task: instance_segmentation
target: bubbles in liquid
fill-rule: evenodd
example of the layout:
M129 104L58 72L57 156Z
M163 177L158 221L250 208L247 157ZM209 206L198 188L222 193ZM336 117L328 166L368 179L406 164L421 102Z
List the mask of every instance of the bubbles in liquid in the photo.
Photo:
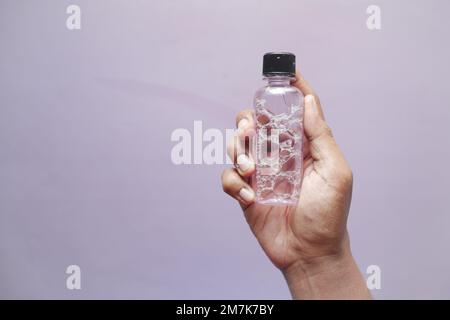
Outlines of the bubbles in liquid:
M255 108L256 128L256 162L255 189L257 201L261 203L274 204L296 204L300 194L303 155L302 157L302 140L303 136L302 117L301 107L298 105L291 105L289 113L274 114L266 108L264 100L257 100Z

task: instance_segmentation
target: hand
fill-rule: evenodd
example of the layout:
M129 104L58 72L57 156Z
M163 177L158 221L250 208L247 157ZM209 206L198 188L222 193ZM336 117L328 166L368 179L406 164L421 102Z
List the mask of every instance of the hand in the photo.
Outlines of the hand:
M268 257L284 274L294 298L370 298L369 294L362 277L351 255L348 233L346 226L352 191L352 172L342 153L336 143L329 127L325 121L319 99L301 75L297 74L296 80L293 84L305 95L304 125L305 141L303 166L304 170L299 202L296 207L262 205L254 202L255 195L247 180L255 172L255 165L251 155L246 155L245 150L239 142L242 137L255 130L255 125L252 110L245 110L239 113L236 120L237 128L236 137L228 147L229 154L235 161L236 169L225 169L222 175L223 190L240 203L249 226Z

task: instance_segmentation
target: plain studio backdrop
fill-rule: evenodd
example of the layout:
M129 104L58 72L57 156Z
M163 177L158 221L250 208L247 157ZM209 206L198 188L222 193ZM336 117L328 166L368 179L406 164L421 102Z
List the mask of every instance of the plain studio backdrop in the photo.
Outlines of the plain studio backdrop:
M261 84L261 58L266 51L290 51L297 55L297 65L319 94L329 123L354 172L354 190L349 225L353 253L364 275L371 264L381 268L381 289L372 291L376 298L450 298L450 250L449 217L450 163L449 44L448 40L450 1L363 1L359 0L323 1L192 1L114 1L110 0L34 1L1 0L0 7L0 298L290 298L282 273L272 266L252 235L237 204L221 191L220 174L226 165L174 165L171 159L171 133L179 127L193 131L194 121L202 121L203 128L233 129L236 112L251 106L253 94ZM81 269L81 290L66 289L66 267L77 264ZM381 8L381 30L371 30L366 26L368 6L375 4ZM81 30L69 30L66 25L68 5L81 7Z

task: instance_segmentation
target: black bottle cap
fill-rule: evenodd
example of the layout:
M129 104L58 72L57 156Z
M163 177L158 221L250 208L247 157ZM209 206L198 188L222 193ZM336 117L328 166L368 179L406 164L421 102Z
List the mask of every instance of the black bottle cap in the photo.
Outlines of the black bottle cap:
M290 76L295 77L295 55L291 53L285 52L269 52L264 55L263 60L263 76L275 76L277 75L282 76Z

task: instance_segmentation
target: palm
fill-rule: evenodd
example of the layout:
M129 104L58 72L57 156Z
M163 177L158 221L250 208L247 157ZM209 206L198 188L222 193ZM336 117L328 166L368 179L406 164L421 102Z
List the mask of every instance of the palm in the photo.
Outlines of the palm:
M245 213L246 218L253 232L264 250L273 263L280 269L286 268L301 257L312 257L327 254L333 250L333 246L337 237L342 237L345 232L346 216L335 212L347 212L337 207L348 204L351 199L343 199L348 192L336 188L324 179L320 172L320 166L310 158L305 158L304 163L304 170L302 186L299 202L297 206L268 206L255 203L246 208Z

